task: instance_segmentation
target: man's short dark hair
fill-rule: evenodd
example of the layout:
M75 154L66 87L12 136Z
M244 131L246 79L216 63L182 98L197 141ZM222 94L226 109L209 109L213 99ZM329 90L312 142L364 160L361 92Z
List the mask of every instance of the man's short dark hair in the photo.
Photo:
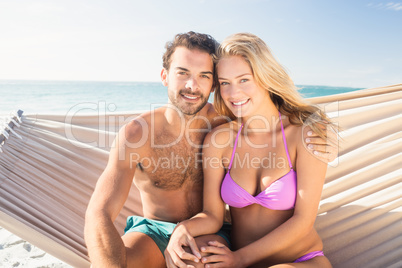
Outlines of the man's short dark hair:
M190 32L178 34L175 37L172 41L167 42L165 46L166 50L163 56L163 67L167 70L169 70L171 62L171 57L177 47L184 47L190 50L197 49L201 51L205 52L209 54L213 57L219 45L217 41L211 36L207 34L198 33L191 31Z

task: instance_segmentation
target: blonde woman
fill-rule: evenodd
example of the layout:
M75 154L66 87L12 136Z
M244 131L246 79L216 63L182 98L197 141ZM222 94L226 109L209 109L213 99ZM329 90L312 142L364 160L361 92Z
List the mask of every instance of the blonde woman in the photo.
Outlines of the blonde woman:
M184 261L194 266L211 267L331 267L329 260L323 255L323 243L316 231L314 225L326 172L327 163L321 161L304 147L305 126L309 125L322 139L327 138L321 125L324 120L327 124L326 130L332 126L329 119L318 108L308 104L300 97L291 79L274 57L265 43L254 34L240 33L229 37L219 46L216 62L219 86L215 94L214 108L221 114L230 117L233 121L215 128L206 136L203 149L204 195L203 211L192 218L178 224L173 233L166 251L168 267L188 267ZM194 237L217 232L224 222L225 203L229 205L232 222L231 249L216 241L212 241L198 249ZM189 247L191 253L184 251L185 246Z

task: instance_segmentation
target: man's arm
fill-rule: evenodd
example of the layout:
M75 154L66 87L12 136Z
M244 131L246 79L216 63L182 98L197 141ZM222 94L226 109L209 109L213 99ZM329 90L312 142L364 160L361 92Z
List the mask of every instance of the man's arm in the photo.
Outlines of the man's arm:
M135 122L131 122L120 130L118 135L110 152L108 164L97 182L95 189L88 206L85 217L85 225L84 234L89 256L93 267L126 267L126 250L122 240L118 232L113 223L123 206L128 196L134 175L135 171L136 163L130 163L130 159L129 155L130 151L127 145L127 138L132 138L133 134L136 127ZM138 133L142 132L137 127Z
M308 126L304 127L303 131L304 143L306 148L309 152L313 154L319 159L324 162L328 163L334 161L338 156L339 151L338 134L324 124L320 125L326 134L326 139L323 139Z

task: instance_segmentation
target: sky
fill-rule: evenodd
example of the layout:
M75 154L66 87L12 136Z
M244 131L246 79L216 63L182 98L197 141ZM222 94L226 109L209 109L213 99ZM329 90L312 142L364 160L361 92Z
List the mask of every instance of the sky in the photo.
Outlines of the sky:
M0 80L73 80L96 81L159 81L165 43L173 38L175 34L192 31L210 34L219 42L231 34L238 32L249 32L257 35L265 41L277 59L286 69L297 85L316 85L358 87L374 87L402 83L402 1L398 2L375 0L243 0L141 0L18 0L14 1L0 0Z

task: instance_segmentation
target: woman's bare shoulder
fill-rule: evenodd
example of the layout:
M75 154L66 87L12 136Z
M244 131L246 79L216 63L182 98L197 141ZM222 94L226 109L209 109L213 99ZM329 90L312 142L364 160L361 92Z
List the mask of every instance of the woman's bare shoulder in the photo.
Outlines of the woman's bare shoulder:
M240 126L237 122L233 121L232 121L220 125L212 129L208 134L205 139L204 145L205 144L211 144L216 147L227 147L235 137Z

